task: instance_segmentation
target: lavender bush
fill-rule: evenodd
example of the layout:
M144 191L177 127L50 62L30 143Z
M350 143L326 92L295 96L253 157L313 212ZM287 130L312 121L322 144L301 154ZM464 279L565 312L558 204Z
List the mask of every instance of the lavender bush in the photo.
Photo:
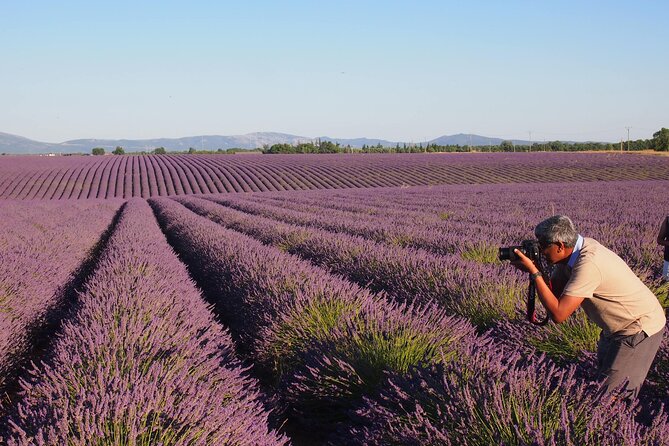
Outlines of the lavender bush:
M537 328L525 320L520 319L512 320L500 320L495 322L492 327L495 338L508 345L525 348L527 352L534 350L544 353L553 360L562 364L567 364L575 362L586 363L594 369L594 353L597 348L597 342L599 338L600 328L590 321L582 310L577 310L573 315L561 324L550 323L543 327Z
M411 368L428 366L435 363L452 361L458 354L460 344L469 342L477 338L472 326L465 320L446 316L445 312L433 306L418 307L403 305L398 306L383 303L367 307L364 317L346 321L345 325L336 331L330 339L319 343L304 351L305 366L300 368L283 385L286 400L290 403L292 414L302 420L304 425L326 432L341 422L347 422L350 411L358 405L363 397L375 394L382 384L385 374L389 372L404 374Z
M470 344L468 350L453 360L425 369L415 369L408 375L390 377L377 398L366 400L366 404L357 411L357 422L350 430L333 437L333 444L363 445L372 444L397 445L488 445L492 444L515 445L669 445L669 424L666 413L655 413L654 423L649 426L636 422L637 407L602 393L599 385L575 379L575 368L560 368L543 358L527 359L515 351L493 349L481 339L478 345Z

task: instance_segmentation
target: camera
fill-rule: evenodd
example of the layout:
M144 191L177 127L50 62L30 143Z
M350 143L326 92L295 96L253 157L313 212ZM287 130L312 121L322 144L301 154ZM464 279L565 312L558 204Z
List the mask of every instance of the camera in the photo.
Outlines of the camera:
M499 260L506 260L515 261L519 260L518 255L513 251L517 249L527 257L536 265L540 273L544 274L546 264L546 260L541 254L541 250L538 241L534 240L523 240L519 246L499 247ZM542 320L537 317L535 304L537 293L537 287L532 275L530 276L527 293L526 316L528 321L535 325L546 325L550 319L547 313ZM550 281L546 284L550 287Z
M520 246L500 247L499 250L499 260L506 260L515 261L519 259L514 250L517 249L521 252L531 260L534 261L538 259L540 254L539 245L536 240L523 240Z

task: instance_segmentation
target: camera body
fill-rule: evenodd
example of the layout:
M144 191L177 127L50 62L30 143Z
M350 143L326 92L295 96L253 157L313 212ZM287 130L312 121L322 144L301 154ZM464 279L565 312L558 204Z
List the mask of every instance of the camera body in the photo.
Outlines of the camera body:
M499 249L499 260L506 260L515 261L519 259L514 250L517 249L530 259L530 260L535 261L539 259L540 251L538 241L534 240L523 240L519 246L501 247Z

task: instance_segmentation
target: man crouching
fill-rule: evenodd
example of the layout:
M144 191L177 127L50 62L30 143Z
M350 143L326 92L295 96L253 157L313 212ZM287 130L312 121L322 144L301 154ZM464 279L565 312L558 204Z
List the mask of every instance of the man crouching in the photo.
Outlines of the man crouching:
M608 390L613 390L628 380L625 396L631 399L636 398L662 341L666 322L664 311L657 298L634 273L620 257L593 239L583 237L577 233L571 220L565 216L557 215L544 220L536 226L535 233L541 253L554 268L551 276L552 290L546 283L534 262L518 250L513 251L519 259L512 263L521 270L529 272L536 285L537 294L552 320L557 323L565 321L578 307L582 307L589 319L602 329L597 352L599 377L604 380Z

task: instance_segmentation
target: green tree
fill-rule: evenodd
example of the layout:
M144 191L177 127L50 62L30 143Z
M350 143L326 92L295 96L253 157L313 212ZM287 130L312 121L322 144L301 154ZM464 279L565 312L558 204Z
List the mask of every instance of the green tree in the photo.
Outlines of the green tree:
M295 149L295 152L300 153L313 153L317 150L313 143L309 142L310 143L298 143L298 144Z
M500 147L502 151L513 151L514 147L513 142L509 140L505 140L501 143Z
M318 148L318 153L338 153L340 150L339 143L334 143L330 141L319 141Z
M669 151L669 129L663 127L659 131L654 133L651 142L652 147L656 151Z
M188 151L189 154L194 154L196 153L196 149L192 147L190 147Z
M115 155L121 155L125 154L125 153L124 149L120 146L117 146L112 153Z
M164 147L157 147L159 148L155 148L152 153L156 155L163 155L167 153Z
M96 147L91 150L92 155L104 155L105 153L105 149L100 147Z

